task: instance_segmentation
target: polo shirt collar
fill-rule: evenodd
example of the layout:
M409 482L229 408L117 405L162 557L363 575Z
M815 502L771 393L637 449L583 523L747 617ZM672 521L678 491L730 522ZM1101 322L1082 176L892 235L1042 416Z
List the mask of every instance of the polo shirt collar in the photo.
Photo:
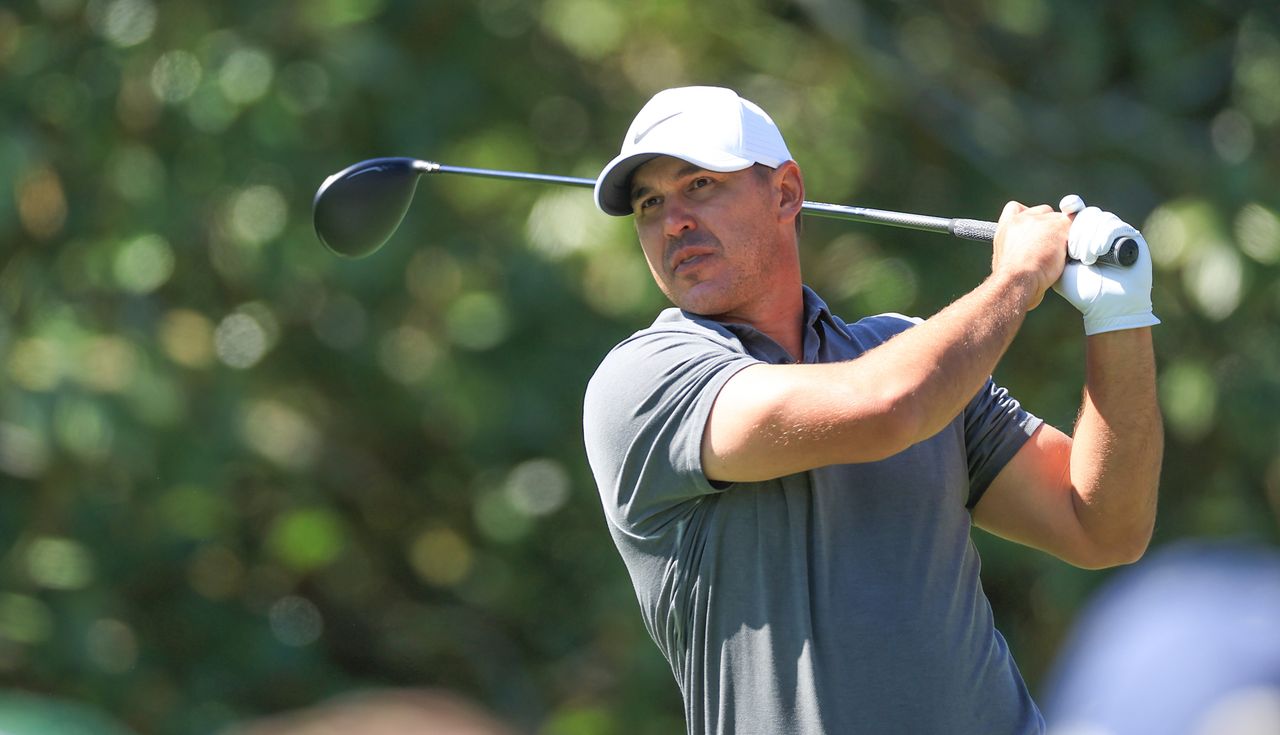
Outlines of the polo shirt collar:
M809 286L802 286L805 331L802 338L803 358L806 363L817 362L819 350L824 338L824 329L840 330L836 320L823 300ZM714 324L730 332L746 346L751 354L776 364L791 361L789 354L779 345L766 335L750 325L715 321L680 309L681 316L692 321Z

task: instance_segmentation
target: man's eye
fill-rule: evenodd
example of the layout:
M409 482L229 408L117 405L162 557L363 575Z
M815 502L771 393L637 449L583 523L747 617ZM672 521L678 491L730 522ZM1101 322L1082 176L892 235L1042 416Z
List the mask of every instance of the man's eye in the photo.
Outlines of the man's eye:
M691 187L695 189L700 188L709 184L712 183L711 179L708 177L699 177L692 182Z
M638 209L643 210L655 205L659 202L658 197L650 197L640 201L638 205Z

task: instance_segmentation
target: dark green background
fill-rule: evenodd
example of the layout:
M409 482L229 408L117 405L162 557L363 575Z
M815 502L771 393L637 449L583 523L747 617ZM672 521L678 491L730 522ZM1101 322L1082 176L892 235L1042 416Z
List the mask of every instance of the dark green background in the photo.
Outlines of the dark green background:
M24 0L0 9L0 685L91 703L141 732L197 733L364 686L454 687L528 730L549 734L678 732L683 727L675 682L642 628L630 583L608 537L580 442L580 393L600 356L663 307L626 220L601 216L583 190L458 178L425 179L403 228L375 257L347 262L320 248L310 226L310 198L326 175L365 157L406 154L452 163L594 177L652 91L688 82L731 85L773 114L805 172L809 199L993 220L1007 200L1050 203L1073 191L1142 227L1153 248L1161 399L1168 436L1156 546L1195 535L1277 539L1280 263L1280 22L1273 2L1136 2L1111 5L1040 0L953 0L948 3L550 0L539 2ZM984 246L927 234L808 219L802 245L809 281L847 318L887 310L927 316L978 283L989 265ZM1082 571L977 533L995 614L1034 690L1080 605L1107 574ZM1083 340L1077 313L1053 295L1029 319L996 375L1035 411L1063 429L1072 424L1082 378Z

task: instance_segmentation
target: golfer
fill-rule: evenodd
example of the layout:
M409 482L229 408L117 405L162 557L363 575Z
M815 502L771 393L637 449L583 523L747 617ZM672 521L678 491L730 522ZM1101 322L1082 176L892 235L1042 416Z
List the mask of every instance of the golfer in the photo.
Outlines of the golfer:
M586 388L584 438L610 531L632 578L647 629L669 662L681 690L689 733L936 733L985 735L1042 732L1043 720L993 620L970 531L973 525L1089 569L1128 563L1141 557L1152 533L1163 438L1154 382L1150 259L1140 233L1093 206L1071 217L1049 207L1008 203L1000 218L989 277L927 321L886 313L846 323L801 281L796 223L805 197L802 173L769 115L727 88L693 87L661 91L637 114L616 157L596 180L596 203L607 214L632 217L653 277L674 306L606 355ZM1052 286L1084 314L1086 381L1080 413L1072 437L1034 417L989 377L1028 314ZM1141 257L1131 269L1089 265L1122 235L1138 240Z

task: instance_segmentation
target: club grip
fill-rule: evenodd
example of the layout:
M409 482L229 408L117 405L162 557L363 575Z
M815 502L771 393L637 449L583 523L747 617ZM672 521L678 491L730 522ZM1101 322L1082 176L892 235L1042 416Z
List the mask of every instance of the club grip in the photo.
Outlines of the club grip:
M950 233L959 238L978 241L993 242L997 228L997 222L959 218L950 221Z
M988 221L958 218L952 220L949 225L950 233L959 238L978 241L993 242L998 223ZM1123 238L1116 241L1108 252L1101 254L1096 262L1102 264L1119 267L1130 267L1138 260L1139 246L1133 238Z

